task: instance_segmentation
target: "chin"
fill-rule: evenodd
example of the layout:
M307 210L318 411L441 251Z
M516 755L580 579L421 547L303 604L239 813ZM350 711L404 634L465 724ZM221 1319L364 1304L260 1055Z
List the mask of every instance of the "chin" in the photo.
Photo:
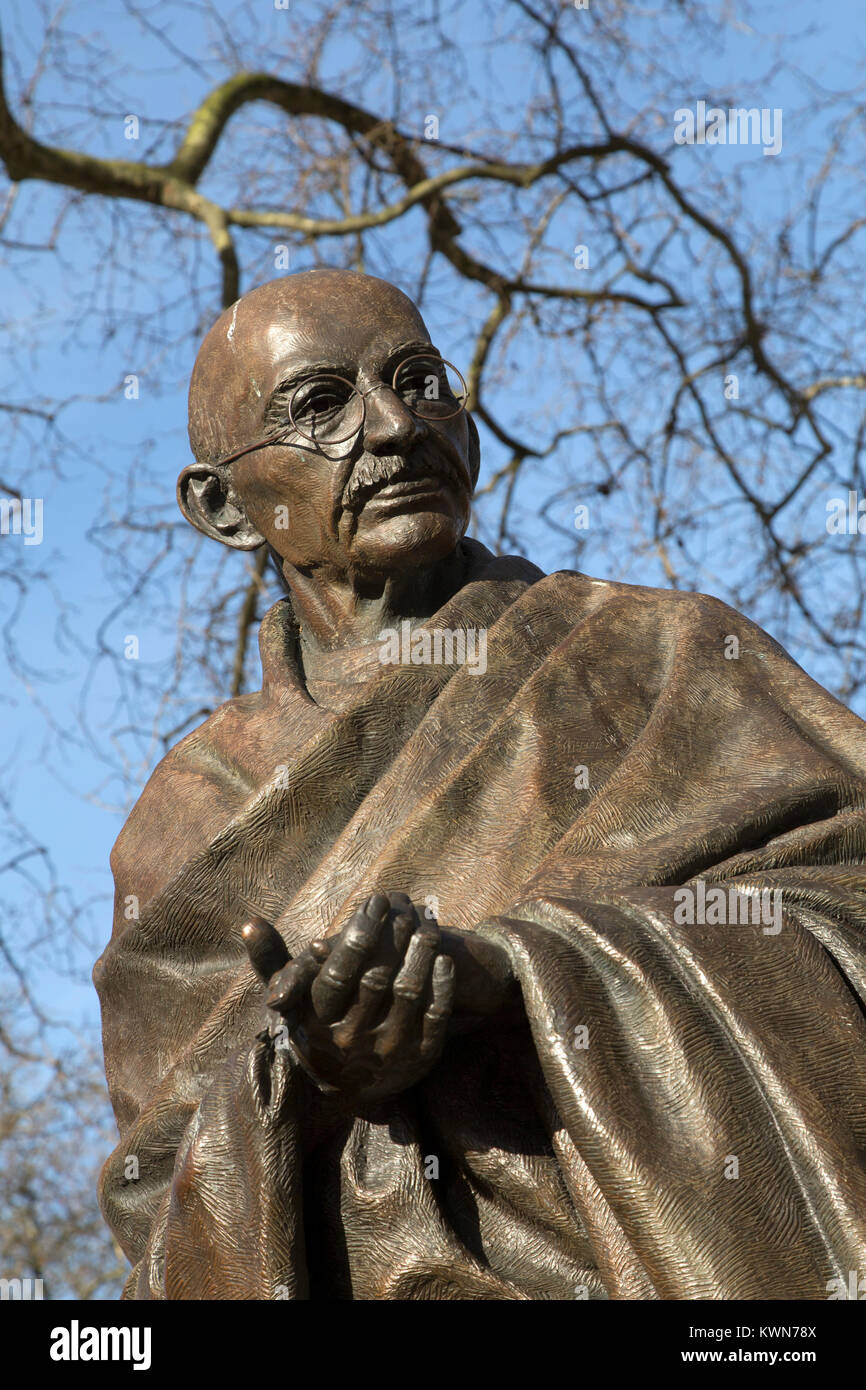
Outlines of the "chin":
M353 559L357 567L381 573L414 566L425 567L444 559L453 552L465 533L468 523L468 514L455 515L451 509L406 512L378 521L373 527L359 526L354 538Z

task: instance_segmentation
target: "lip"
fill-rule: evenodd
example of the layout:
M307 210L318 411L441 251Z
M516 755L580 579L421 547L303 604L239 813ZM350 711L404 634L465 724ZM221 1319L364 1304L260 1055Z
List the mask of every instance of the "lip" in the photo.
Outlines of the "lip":
M397 480L382 487L378 487L367 497L364 508L412 503L420 503L430 500L440 500L453 489L453 485L448 479L441 476L428 475Z
M419 477L400 479L377 489L373 494L373 498L385 498L431 494L440 492L449 486L447 480L440 476L436 477L431 475Z

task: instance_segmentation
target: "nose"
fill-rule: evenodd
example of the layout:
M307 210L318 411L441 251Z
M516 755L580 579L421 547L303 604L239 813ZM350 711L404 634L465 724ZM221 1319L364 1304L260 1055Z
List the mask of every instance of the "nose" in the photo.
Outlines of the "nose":
M393 390L382 382L365 393L366 414L363 433L365 450L374 455L405 452L426 437L429 432L426 423L411 411Z

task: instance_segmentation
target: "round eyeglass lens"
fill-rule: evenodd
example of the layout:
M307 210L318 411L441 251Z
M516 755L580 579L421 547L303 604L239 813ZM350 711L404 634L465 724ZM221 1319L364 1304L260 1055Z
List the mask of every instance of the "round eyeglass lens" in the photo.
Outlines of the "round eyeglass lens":
M352 383L338 375L322 374L298 386L291 398L289 412L291 423L300 435L315 444L333 445L347 441L359 431L364 421L364 402Z
M406 359L398 366L393 379L393 389L405 404L417 414L429 419L446 419L456 415L464 408L468 392L464 379L455 367L434 353L414 355Z

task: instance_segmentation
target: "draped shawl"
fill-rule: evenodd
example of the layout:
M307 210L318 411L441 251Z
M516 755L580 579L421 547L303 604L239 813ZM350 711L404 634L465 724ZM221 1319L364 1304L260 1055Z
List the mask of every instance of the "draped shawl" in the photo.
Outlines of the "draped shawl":
M133 1267L124 1296L148 1299L819 1299L866 1264L866 968L866 741L863 722L812 681L767 634L711 597L542 572L465 541L466 583L426 626L488 631L487 667L386 665L337 712L319 707L305 690L289 599L278 601L261 623L262 691L231 700L169 753L153 774L112 852L117 892L114 932L93 973L102 1003L107 1077L121 1137L99 1182L104 1214ZM239 932L251 913L274 921L292 954L345 918L374 889L407 891L418 904L434 902L442 925L482 933L506 949L523 998L521 1013L451 1037L430 1075L402 1094L365 1110L318 1091L290 1054L263 1034L268 1017ZM682 890L739 889L781 905L778 929L766 920L684 921Z

